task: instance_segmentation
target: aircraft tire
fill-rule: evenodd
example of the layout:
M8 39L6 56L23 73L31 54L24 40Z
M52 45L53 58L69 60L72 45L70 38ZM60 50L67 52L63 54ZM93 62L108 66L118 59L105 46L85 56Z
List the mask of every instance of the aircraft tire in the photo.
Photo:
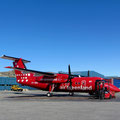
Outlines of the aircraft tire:
M47 97L51 97L52 95L49 91L47 94Z
M89 95L95 95L95 92L89 92Z
M73 92L69 92L69 95L72 96L75 94Z

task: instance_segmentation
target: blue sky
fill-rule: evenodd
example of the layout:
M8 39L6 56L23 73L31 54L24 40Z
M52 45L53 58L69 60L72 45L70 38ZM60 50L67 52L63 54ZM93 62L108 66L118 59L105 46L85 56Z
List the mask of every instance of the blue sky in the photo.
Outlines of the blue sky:
M120 44L120 0L0 0L0 55L6 54L10 56L21 57L25 59L31 60L31 63L26 64L29 69L33 69L41 71L50 71L54 72L61 71L67 71L68 64L71 64L72 71L77 71L94 70L105 75L116 75L120 76L120 52L119 48ZM0 71L7 71L2 67L12 65L10 61L0 59Z

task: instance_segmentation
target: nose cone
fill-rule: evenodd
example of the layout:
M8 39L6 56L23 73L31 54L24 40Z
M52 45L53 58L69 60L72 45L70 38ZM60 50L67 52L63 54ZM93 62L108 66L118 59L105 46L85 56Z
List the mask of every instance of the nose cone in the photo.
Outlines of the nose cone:
M105 83L105 87L108 87L106 88L111 90L109 91L120 92L120 89L115 86L111 84Z

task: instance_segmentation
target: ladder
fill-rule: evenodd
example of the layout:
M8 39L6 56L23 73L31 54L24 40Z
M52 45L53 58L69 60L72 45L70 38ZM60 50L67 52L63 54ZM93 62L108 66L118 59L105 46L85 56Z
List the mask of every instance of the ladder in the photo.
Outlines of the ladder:
M105 89L106 91L105 86L105 81L101 80L96 80L95 85L95 97L97 97L99 99L104 99L105 95Z

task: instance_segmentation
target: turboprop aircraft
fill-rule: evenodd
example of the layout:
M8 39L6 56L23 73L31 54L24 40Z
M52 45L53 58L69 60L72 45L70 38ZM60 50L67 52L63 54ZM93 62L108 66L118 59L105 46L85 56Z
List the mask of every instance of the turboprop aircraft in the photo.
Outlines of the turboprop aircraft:
M69 95L72 96L74 95L74 92L85 92L95 96L96 97L100 99L108 98L112 98L115 97L115 93L118 92L120 92L120 89L108 82L103 78L99 77L79 77L81 76L71 74L70 64L68 67L68 74L58 73L46 72L31 70L26 68L25 63L31 62L30 61L22 59L23 58L17 58L4 55L0 58L11 60L13 61L13 67L9 66L4 68L8 68L16 70L15 71L17 82L20 84L32 87L43 90L48 91L47 95L48 97L52 96L52 93L55 92L69 92Z

